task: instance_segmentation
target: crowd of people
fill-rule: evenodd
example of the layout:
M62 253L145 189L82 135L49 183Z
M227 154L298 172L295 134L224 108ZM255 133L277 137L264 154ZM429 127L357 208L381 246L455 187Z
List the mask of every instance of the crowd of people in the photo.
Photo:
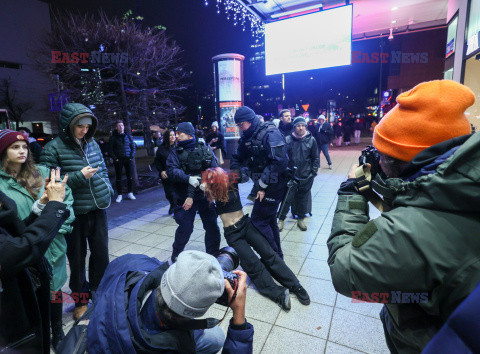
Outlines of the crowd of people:
M26 131L0 130L0 352L25 351L49 353L50 348L67 353L80 346L89 352L156 352L160 351L214 353L223 348L224 353L251 353L254 329L245 317L247 275L260 293L288 312L292 310L290 295L294 295L304 307L310 304L309 294L284 259L280 234L289 211L298 218L298 229L307 231L306 217L312 214L311 189L320 167L320 153L325 156L329 169L333 166L327 149L333 140L349 142L352 131L357 145L366 123L357 118L353 122L339 121L332 125L321 115L316 124L309 124L304 117L292 118L290 110L280 111L278 123L266 121L247 106L240 107L233 118L242 134L227 170L223 168L226 157L225 140L216 125L204 136L187 121L157 137L154 165L158 172L177 227L170 258L163 262L144 255L124 255L109 263L106 211L115 195L101 149L93 138L99 121L90 109L80 103L67 103L60 112L60 134L36 156ZM431 351L450 345L468 348L476 330L452 324L448 316L464 316L479 304L459 304L471 294L478 297L480 276L478 228L479 134L473 134L464 112L476 99L467 87L446 79L421 84L397 97L397 105L373 129L373 149L363 152L366 163L353 166L346 181L341 184L330 237L327 242L332 283L338 292L349 297L388 293L417 294L422 301L386 302L380 316L384 326L387 345L392 353ZM118 204L123 200L122 173L127 175L127 197L133 200L132 165L137 147L119 120L107 148L114 162ZM69 287L76 301L73 316L77 322L65 339L62 329L62 288L67 280L67 258L70 269ZM200 319L216 301L233 309L227 335L216 325L222 320ZM205 252L183 250L191 237L197 211L205 228ZM237 257L244 271L227 269L234 256L221 256L218 215L223 225L225 239ZM249 197L254 201L251 216L244 213L238 185L252 180L254 184ZM379 219L369 220L369 201L383 212ZM86 272L87 244L90 250L88 278ZM466 330L471 336L458 336Z

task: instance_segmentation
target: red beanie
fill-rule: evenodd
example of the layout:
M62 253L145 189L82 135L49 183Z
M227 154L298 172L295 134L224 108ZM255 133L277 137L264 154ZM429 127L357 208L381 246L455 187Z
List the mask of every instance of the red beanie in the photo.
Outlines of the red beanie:
M385 116L375 128L373 138L373 145L383 154L408 162L421 151L431 146L450 139L471 133L471 125L463 112L475 102L475 94L467 87L452 80L437 80L421 83L409 91L400 94L397 98L397 105L389 112Z
M19 132L8 129L5 129L0 131L0 155L12 144L17 141L25 141L29 146L29 141L27 136Z

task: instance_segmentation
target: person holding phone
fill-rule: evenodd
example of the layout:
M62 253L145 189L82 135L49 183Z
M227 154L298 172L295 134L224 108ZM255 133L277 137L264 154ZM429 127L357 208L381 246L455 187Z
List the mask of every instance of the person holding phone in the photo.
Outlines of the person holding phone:
M22 220L26 219L33 212L39 216L49 200L48 191L45 187L51 181L60 181L60 171L56 169L50 170L42 166L35 165L32 154L29 149L28 137L18 132L6 129L0 132L0 188L6 197L10 198L15 202L16 210L16 217ZM46 250L45 257L52 269L52 275L49 289L52 293L59 292L67 280L66 258L67 240L72 229L71 225L75 217L72 209L73 199L71 189L67 186L64 201L69 211L69 215ZM62 328L62 301L50 303L52 342L54 348L64 336ZM35 278L36 274L34 270L31 275ZM44 310L48 311L48 307Z
M67 255L71 271L70 280L70 288L72 292L84 300L90 298L97 288L109 262L108 247L108 227L105 209L109 207L114 192L109 180L108 173L100 148L93 138L99 122L90 109L80 103L68 103L63 108L60 114L60 135L47 144L40 159L41 163L48 167L55 166L61 167L61 175L69 174L68 184L72 191L74 199L73 207L76 217L73 227L72 235L67 239ZM74 318L79 319L87 309L87 304L80 302L76 302L74 312ZM85 268L87 249L87 240L91 254L89 261L89 274L87 282Z

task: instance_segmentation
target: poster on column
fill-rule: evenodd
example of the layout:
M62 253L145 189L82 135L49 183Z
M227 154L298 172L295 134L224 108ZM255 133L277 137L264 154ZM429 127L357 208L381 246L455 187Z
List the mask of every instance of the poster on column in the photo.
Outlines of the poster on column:
M220 102L220 130L222 134L224 134L225 139L239 138L240 134L234 120L234 116L237 109L241 106L241 102Z
M219 101L223 102L242 101L241 69L241 62L237 60L224 60L218 62L219 82Z

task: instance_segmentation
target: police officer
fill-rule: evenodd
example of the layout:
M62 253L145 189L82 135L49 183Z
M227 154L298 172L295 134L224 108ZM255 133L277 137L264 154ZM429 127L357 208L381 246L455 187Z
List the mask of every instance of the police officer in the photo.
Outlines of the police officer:
M286 191L286 178L285 174L288 162L285 146L285 138L272 122L261 123L253 110L248 107L244 106L238 109L234 118L237 125L243 134L238 144L238 149L231 162L231 170L240 171L241 183L247 182L250 176L258 188L257 196L252 212L251 220L254 225L267 239L274 250L283 258L283 253L281 249L279 229L276 220L276 214L280 203Z
M201 173L210 167L218 167L218 163L210 147L197 141L193 125L189 122L183 122L178 125L176 132L177 140L177 147L173 149L167 159L167 173L173 184L173 198L176 206L174 210L174 218L178 225L175 235L175 239L173 244L172 261L175 261L180 252L182 252L190 237L194 227L194 221L197 210L202 220L203 226L206 231L205 236L205 240L206 252L213 255L219 250L220 240L220 232L217 223L217 215L214 207L208 202L199 188L201 177Z

